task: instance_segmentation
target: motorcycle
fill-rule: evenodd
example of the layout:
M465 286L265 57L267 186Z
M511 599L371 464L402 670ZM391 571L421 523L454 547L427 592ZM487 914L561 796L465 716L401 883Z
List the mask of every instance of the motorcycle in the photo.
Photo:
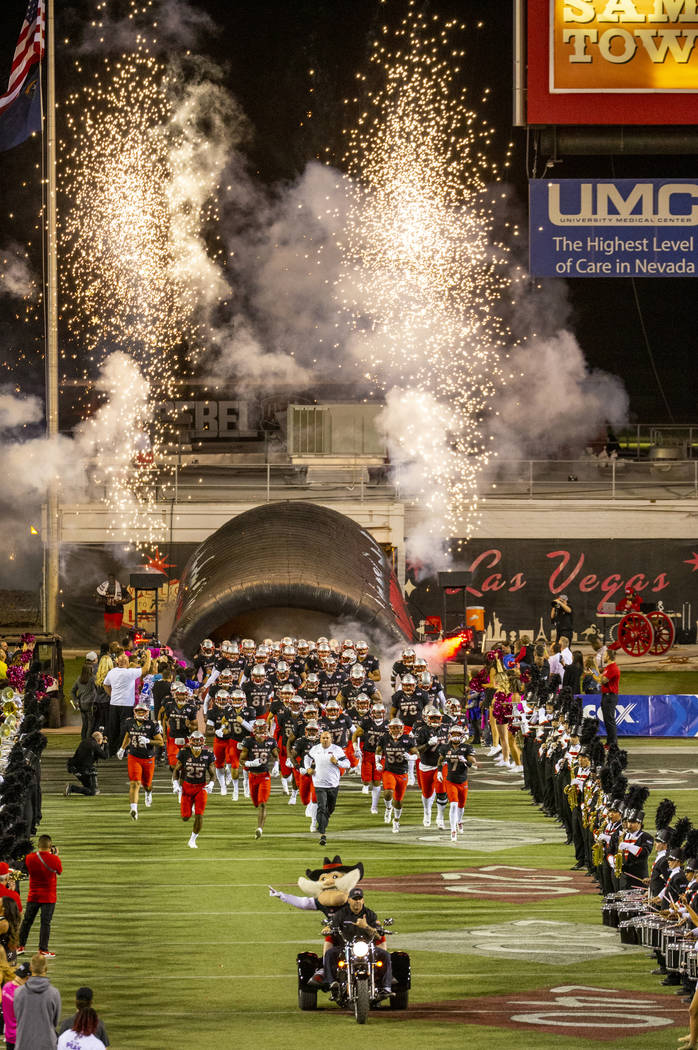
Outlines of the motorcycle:
M382 962L377 956L373 942L366 942L365 929L352 922L346 922L338 932L343 942L342 953L337 962L337 980L327 989L339 1007L353 1009L357 1023L366 1024L370 1009L378 1007L385 998L379 993L383 983L381 970ZM298 978L298 998L299 1008L304 1011L316 1009L318 986L312 979L318 969L322 967L322 959L315 952L302 952L297 955ZM389 1005L392 1010L407 1010L411 977L410 956L402 951L390 952L393 978ZM386 927L392 924L393 919L387 919L377 928L380 935L391 935Z

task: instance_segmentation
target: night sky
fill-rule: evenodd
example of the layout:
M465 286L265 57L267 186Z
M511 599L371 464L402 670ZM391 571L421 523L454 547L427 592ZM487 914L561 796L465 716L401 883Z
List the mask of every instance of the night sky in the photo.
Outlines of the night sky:
M292 3L255 0L254 5L200 0L195 6L209 13L220 25L220 33L202 43L200 50L226 65L226 82L244 110L255 132L247 149L252 170L267 184L295 178L313 156L341 147L342 99L353 90L355 72L366 68L370 46L380 24L386 19L399 21L405 0L296 0ZM591 366L622 376L630 397L632 420L647 422L666 421L668 415L650 366L631 281L623 278L567 281L572 326ZM469 25L464 35L466 55L462 77L474 104L484 84L493 91L487 112L499 131L492 148L502 161L508 141L516 143L511 176L523 213L526 203L526 150L524 129L512 129L512 40L510 3L487 0L441 0L424 6L443 15L457 14ZM642 316L671 412L677 422L695 420L694 343L698 322L698 302L695 279L643 279L635 282ZM32 236L40 196L35 165L39 158L38 144L32 142L0 156L0 246L12 239L24 244L27 229ZM554 177L678 177L695 175L695 159L688 157L569 157L554 169ZM40 331L34 331L36 344L23 337L31 352L19 376L7 348L17 343L17 329L6 301L0 303L0 358L8 358L11 368L0 371L0 384L11 379L40 394L43 368L37 356ZM0 84L4 85L26 5L25 0L4 0L0 17ZM69 5L57 0L58 40L71 36L93 7L88 3ZM57 55L59 95L69 88L69 49L60 44ZM308 94L310 68L315 69L313 98Z

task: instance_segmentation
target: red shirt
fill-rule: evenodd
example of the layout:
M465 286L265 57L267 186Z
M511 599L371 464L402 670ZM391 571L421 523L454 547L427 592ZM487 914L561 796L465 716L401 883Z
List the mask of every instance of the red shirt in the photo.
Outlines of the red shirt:
M7 897L13 899L16 903L19 911L22 912L22 905L20 895L15 891L10 889L0 882L0 897Z
M55 903L57 875L62 873L62 863L58 856L47 851L37 851L26 856L25 863L30 876L27 902L48 903Z
M616 663L612 662L603 668L602 675L607 678L607 682L601 684L601 693L612 693L617 694L620 680L620 669Z

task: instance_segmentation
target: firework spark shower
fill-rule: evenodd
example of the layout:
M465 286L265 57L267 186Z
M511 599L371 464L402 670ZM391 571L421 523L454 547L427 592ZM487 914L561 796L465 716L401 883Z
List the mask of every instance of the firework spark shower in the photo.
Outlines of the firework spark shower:
M430 548L454 532L458 521L470 532L477 517L480 474L491 454L482 422L490 411L500 383L508 333L496 315L495 303L507 292L510 263L505 246L491 242L492 216L488 190L500 176L486 154L492 130L475 116L456 86L464 52L451 43L463 26L427 16L412 2L405 19L394 34L386 29L370 57L380 85L372 91L367 85L376 76L359 75L362 111L348 130L344 166L351 179L351 204L342 242L344 265L337 288L343 306L353 317L352 349L365 368L365 375L388 395L384 423L394 462L403 465L402 479L408 491L434 515L421 540Z

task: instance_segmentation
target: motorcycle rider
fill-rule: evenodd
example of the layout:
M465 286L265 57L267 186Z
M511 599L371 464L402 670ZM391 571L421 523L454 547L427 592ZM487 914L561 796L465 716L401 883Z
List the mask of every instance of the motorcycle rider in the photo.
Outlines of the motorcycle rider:
M391 996L392 977L391 956L385 949L377 946L385 943L385 935L380 931L376 913L365 906L363 890L358 886L350 891L347 903L333 914L327 925L323 929L323 934L336 936L339 943L329 948L325 953L323 961L325 979L332 992L337 986L335 976L338 962L343 953L343 948L338 934L344 927L344 923L353 923L365 933L365 938L369 943L373 941L377 966L381 967L381 975L376 980L378 994L382 998Z

